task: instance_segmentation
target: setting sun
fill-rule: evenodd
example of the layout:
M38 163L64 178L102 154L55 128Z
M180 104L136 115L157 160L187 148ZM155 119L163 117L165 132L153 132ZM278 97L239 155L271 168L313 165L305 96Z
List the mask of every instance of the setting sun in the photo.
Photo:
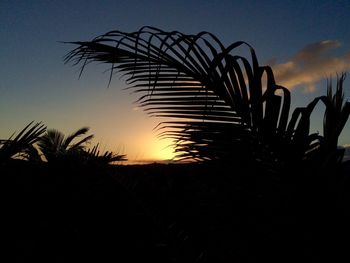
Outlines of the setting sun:
M148 153L149 158L150 156L150 161L162 161L171 160L175 155L174 150L173 143L171 139L161 139L155 138L150 146Z
M6 205L2 207L2 218L8 256L16 262L198 262L297 262L303 259L307 262L350 262L349 244L350 228L350 32L350 0L288 1L181 0L173 1L106 0L14 1L0 0L0 173Z

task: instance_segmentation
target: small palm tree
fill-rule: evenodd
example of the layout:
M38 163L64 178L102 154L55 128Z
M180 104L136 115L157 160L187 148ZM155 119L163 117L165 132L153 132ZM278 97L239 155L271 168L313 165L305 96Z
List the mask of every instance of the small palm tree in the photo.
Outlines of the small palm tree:
M38 142L38 146L43 155L48 162L56 161L62 159L76 157L84 151L87 142L91 141L94 135L89 135L84 137L76 142L72 142L77 138L84 135L89 131L89 127L84 127L74 132L70 135L66 137L63 133L59 131L54 129L50 129L42 136Z
M118 71L127 77L126 81L136 92L141 94L138 102L150 116L169 118L158 126L161 135L175 140L177 160L189 159L201 161L216 160L243 165L249 163L254 163L267 169L277 170L282 167L307 163L319 152L323 139L319 134L310 134L310 116L318 101L326 101L325 96L317 98L305 107L297 108L289 119L291 100L290 91L284 87L277 85L271 67L259 65L254 49L244 41L236 42L226 47L211 33L203 32L196 35L187 35L176 31L167 32L151 27L143 27L139 31L131 33L112 31L87 42L70 42L79 46L66 55L66 62L71 61L75 64L82 63L81 73L87 64L93 61L103 62L111 65L110 81L114 72ZM245 57L237 53L238 48L244 47L248 50L249 56ZM343 126L340 125L333 136L338 136ZM344 115L342 122L347 120Z
M37 151L34 145L39 139L42 134L46 131L46 127L42 124L40 122L33 125L33 120L25 128L20 131L16 137L12 138L14 134L8 139L4 140L0 140L0 163L7 161L12 158L16 158L16 157L27 160L38 160L39 156Z

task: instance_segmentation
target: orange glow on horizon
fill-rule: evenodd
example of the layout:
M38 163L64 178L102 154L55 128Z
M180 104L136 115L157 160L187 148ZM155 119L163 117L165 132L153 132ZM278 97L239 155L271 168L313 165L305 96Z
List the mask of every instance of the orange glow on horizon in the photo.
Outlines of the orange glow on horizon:
M119 147L119 152L117 148L113 151L122 154L126 154L127 160L120 163L121 164L129 165L130 164L141 164L159 162L171 162L175 155L174 147L172 139L159 139L156 133L152 131L146 131L140 124L140 128L136 134L131 132L130 133L131 137L126 136L121 140L127 142ZM118 141L120 138L118 135Z

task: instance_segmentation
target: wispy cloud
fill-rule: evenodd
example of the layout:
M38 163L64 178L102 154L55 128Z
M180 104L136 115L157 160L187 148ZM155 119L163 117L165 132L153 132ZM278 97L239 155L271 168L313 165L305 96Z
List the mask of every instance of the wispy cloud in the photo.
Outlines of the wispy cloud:
M309 44L297 52L289 61L280 64L272 63L272 67L274 71L277 83L291 89L298 86L303 87L305 92L311 92L315 91L315 86L318 81L329 77L332 75L346 71L350 69L350 50L341 55L334 55L336 49L340 48L341 44L338 40L326 40L319 42Z

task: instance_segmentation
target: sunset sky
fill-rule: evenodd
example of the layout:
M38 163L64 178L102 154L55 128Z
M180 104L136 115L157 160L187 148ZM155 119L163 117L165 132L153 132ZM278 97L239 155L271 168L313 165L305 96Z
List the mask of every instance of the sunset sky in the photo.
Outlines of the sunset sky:
M67 1L63 0L43 1L13 1L0 0L0 139L8 138L13 132L20 130L31 121L41 121L50 128L56 128L68 134L81 127L88 125L103 149L110 150L126 154L131 162L138 162L171 158L171 148L166 148L170 141L159 141L153 128L158 124L158 119L150 119L134 102L138 97L123 88L127 87L123 80L116 75L108 89L109 74L107 65L90 65L79 80L79 68L64 64L63 56L75 46L68 44L63 44L62 41L85 41L114 29L128 32L135 31L146 24L168 31L176 30L190 34L195 34L201 31L208 31L213 33L226 45L242 39L255 47L260 64L269 64L274 69L278 83L291 89L293 106L306 106L314 97L326 94L327 78L332 74L350 71L350 1L271 1L199 0L173 1L161 0ZM319 111L313 114L312 130L322 132L322 107L318 107ZM350 120L339 140L340 145L350 145ZM346 92L345 96L350 100L350 75L345 82Z

